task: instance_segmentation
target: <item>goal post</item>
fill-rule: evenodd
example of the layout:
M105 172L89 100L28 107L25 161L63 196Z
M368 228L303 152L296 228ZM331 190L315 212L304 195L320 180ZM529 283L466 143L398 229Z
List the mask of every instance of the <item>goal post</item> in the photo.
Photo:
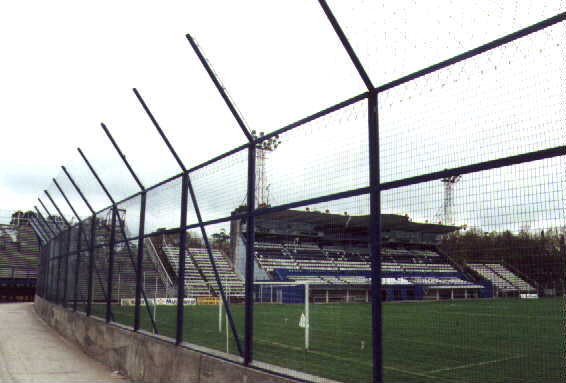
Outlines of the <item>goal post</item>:
M310 347L310 332L311 327L310 314L310 299L311 291L310 286L317 283L313 281L256 281L254 284L254 303L289 304L303 304L301 314L297 320L296 325L304 330L304 349L308 351ZM304 299L298 299L299 291L304 295ZM294 287L297 289L292 289Z

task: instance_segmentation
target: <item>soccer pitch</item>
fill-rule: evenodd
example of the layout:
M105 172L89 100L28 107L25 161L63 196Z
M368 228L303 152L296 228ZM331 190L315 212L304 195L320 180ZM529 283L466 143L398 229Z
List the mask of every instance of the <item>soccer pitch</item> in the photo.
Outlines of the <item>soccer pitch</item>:
M490 300L388 303L383 304L383 335L384 373L386 382L428 383L450 382L459 383L558 383L564 381L565 334L564 305L561 298L533 300L505 299ZM371 306L367 304L310 304L310 350L304 351L304 329L299 327L299 320L305 305L255 304L254 309L254 359L282 367L344 382L366 382L371 380ZM220 332L217 306L185 306L185 341L225 352L227 347L224 321ZM158 306L156 315L160 334L175 338L176 308L171 306ZM133 325L133 307L113 306L116 322ZM244 305L232 305L232 310L239 332L243 337L244 317ZM151 328L146 309L142 308L142 325L147 331ZM237 354L236 345L230 335L228 347L230 353Z

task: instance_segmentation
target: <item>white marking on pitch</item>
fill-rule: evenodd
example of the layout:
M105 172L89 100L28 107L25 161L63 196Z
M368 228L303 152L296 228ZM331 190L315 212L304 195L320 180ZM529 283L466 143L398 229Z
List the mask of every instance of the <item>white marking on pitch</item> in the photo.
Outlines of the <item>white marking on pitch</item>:
M523 355L515 355L515 356L499 359L487 361L476 363L468 364L455 367L438 369L426 372L429 374L432 373L436 373L440 372L449 371L474 367L482 366L491 364L495 364L501 362L517 359L523 358L525 356Z

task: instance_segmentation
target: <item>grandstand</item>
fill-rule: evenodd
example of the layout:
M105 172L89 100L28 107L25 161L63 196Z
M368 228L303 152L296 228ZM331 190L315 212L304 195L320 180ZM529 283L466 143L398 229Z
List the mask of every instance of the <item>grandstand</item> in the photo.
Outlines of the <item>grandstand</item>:
M186 254L185 277L185 297L212 297L219 296L219 290L212 264L206 248L188 247ZM230 298L242 298L244 295L244 285L241 277L235 273L233 267L226 256L219 249L212 249L212 255L216 268L225 291ZM177 278L176 275L179 263L179 247L173 245L174 241L166 235L150 237L151 247L155 250L156 257L163 266L163 270L167 270L168 278L176 283Z
M0 301L28 300L32 300L35 293L35 288L38 266L39 268L39 240L34 230L27 221L20 221L16 224L0 224Z
M531 285L500 264L490 263L492 264L467 264L474 271L491 282L500 293L516 293L518 292L531 293L536 291Z
M352 301L352 294L362 297L353 301L368 300L370 295L371 263L368 245L368 216L353 216L293 210L256 218L255 263L256 279L265 282L301 281L313 284L313 300L325 302ZM407 216L383 215L382 260L382 296L384 300L458 299L491 297L495 294L508 296L535 292L535 287L500 263L476 264L457 263L439 249L442 236L457 231L460 227L437 224L412 222ZM246 223L240 221L233 223L231 228L232 240L236 245L234 256L238 272L243 274L245 259Z
M291 210L272 214L267 217L257 217L254 267L256 282L299 282L312 284L311 294L314 302L369 302L371 295L371 260L367 240L368 216L354 216ZM509 296L537 292L532 284L501 263L475 263L457 262L438 247L442 236L457 231L460 227L437 224L412 222L407 216L382 215L382 300L427 300L484 298L495 296ZM143 283L148 296L171 297L176 295L180 251L177 237L163 233L144 239ZM246 221L232 221L231 226L231 251L213 249L212 256L225 291L233 302L239 302L244 296L243 276L245 263ZM193 244L186 250L185 297L219 297L219 289L211 260L206 249ZM117 230L114 252L115 266L113 300L135 297L135 261L138 245L124 240L126 229L124 225L124 230ZM106 300L107 248L97 246L95 258L93 300L101 302ZM80 273L87 273L89 222L84 222L82 230ZM108 222L99 219L96 224L96 243L108 243L110 228ZM291 302L283 295L298 296L293 290L298 287L281 288L279 302ZM84 277L79 284L79 301L86 300L88 284Z
M137 253L137 243L129 242L124 240L124 233L120 230L116 231L116 243L114 247L114 271L112 280L113 284L112 299L118 301L123 298L135 298L136 284L136 275L135 268ZM95 247L93 271L93 302L104 302L107 298L108 248L99 246L103 243L108 243L110 235L110 226L104 220L98 220L96 224ZM157 266L148 242L146 240L144 248L143 273L142 282L147 295L151 297L155 296L164 297L173 295L173 291L163 278ZM69 267L77 267L78 261L78 275L87 276L91 226L90 220L86 220L82 223L80 257L71 256ZM77 299L79 303L85 303L88 295L88 278L78 278ZM78 235L78 226L74 226L70 233L75 242ZM67 298L70 302L74 299L70 291Z

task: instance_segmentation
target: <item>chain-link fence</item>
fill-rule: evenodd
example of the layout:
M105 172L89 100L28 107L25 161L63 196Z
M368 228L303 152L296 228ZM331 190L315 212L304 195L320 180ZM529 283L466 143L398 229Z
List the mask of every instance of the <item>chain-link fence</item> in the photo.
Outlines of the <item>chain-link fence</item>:
M389 37L375 52L356 23L347 23L344 30L324 0L321 5L368 91L268 134L250 131L192 37L188 39L249 142L193 168L187 168L139 93L135 93L179 167L180 173L148 188L142 183L106 127L131 188L113 180L108 186L81 150L84 166L74 165L63 171L46 191L34 225L49 242L42 249L38 294L47 300L84 314L162 336L177 345L303 381L330 382L559 382L565 379L564 289L566 152L565 51L566 14L562 3L546 3L521 14L519 2L507 2L496 10L506 22L493 26L494 36L484 36L466 16L450 18L451 26L476 30L466 41L439 36L446 26L414 36L419 45L379 13L360 15L370 19L366 28ZM380 62L390 48L401 58L409 48L423 53L417 62L394 65L389 58L365 69L363 63ZM361 4L348 9L336 3L337 15L347 19L361 9ZM439 51L456 55L430 66ZM515 5L513 21L507 22L508 4ZM481 21L482 10L474 9L472 20ZM389 3L382 11L401 12ZM90 193L96 193L97 203L88 202Z

